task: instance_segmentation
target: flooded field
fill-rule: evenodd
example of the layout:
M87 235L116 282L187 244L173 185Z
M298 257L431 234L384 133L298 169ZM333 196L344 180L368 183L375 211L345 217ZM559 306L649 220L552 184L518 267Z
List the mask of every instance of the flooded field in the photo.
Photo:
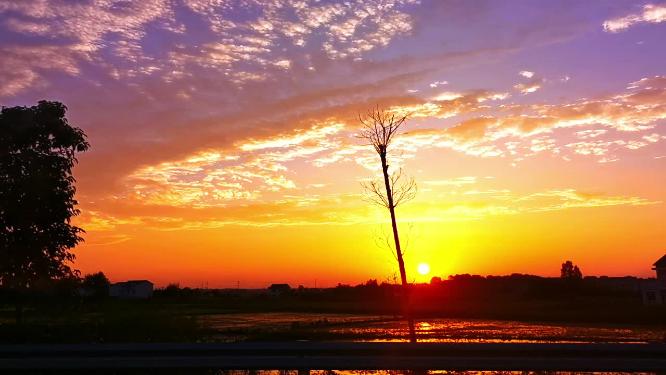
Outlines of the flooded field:
M414 371L416 370L311 370L307 371L285 370L259 370L255 371L239 370L221 370L213 374L228 375L325 375L562 375L585 374L622 375L647 375L658 374L654 372L592 372L550 371L460 371L438 370Z
M376 341L407 341L407 330L404 321L388 316L378 316L335 314L273 313L256 313L254 314L226 314L206 315L201 318L203 324L216 332L216 338L223 341L237 341L274 338L279 339ZM426 342L439 342L520 343L636 343L663 342L666 338L666 329L624 326L561 324L490 320L456 319L417 319L417 331L419 340Z
M656 375L656 372L587 372L565 371L460 371L438 370L335 370L310 370L306 371L290 370L210 370L200 371L196 370L171 372L168 370L164 371L160 371L159 374L170 374L215 375L570 375L579 374L620 375ZM146 372L132 372L132 374L153 374L158 372L144 371Z

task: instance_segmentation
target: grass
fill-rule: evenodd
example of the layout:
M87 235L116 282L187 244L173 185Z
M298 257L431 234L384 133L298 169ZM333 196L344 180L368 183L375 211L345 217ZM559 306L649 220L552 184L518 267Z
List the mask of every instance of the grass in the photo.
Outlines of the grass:
M195 316L169 309L161 309L145 301L114 301L110 300L90 306L51 306L39 305L27 311L24 323L19 325L5 317L0 325L0 338L1 342L24 343L58 343L107 342L194 342L206 336L205 329L200 325Z

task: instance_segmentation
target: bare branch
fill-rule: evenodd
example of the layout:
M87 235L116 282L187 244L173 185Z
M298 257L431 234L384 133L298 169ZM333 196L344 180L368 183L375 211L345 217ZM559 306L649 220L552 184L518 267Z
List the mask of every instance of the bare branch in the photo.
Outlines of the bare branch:
M359 113L359 121L362 125L362 129L357 136L362 139L368 141L368 144L374 147L375 151L381 155L386 155L387 150L397 132L407 119L407 115L397 116L393 113L382 110L378 107L368 111L364 118Z
M367 194L364 195L364 200L368 201L368 202L384 208L389 208L389 204L386 195L381 186L378 182L374 181L360 183Z
M358 135L359 138L367 140L369 144L373 146L376 152L383 158L387 156L388 148L397 132L407 119L406 115L398 116L394 113L381 110L378 106L373 109L368 111L365 117L359 114L359 121L362 125L362 129ZM367 200L379 206L391 209L397 207L402 203L410 200L415 197L417 189L415 180L403 178L402 170L389 176L389 193L390 197L387 197L386 187L382 187L380 183L372 182L362 184L367 193Z
M392 255L393 259L397 261L397 255L394 248L390 234L384 230L384 227L380 227L380 231L375 238L375 245L379 248L386 248L389 252Z
M417 191L417 185L414 179L405 177L402 173L402 168L398 172L394 173L389 176L389 181L393 205L394 209L403 203L407 202L415 198ZM386 190L382 183L375 181L371 181L362 183L361 184L366 193L364 197L365 200L380 207L391 209L389 201L386 195Z
M406 253L407 253L410 248L410 246L412 239L414 227L413 223L409 223L407 226L407 235L403 235L403 241L401 245L401 249L403 257Z
M399 169L397 173L392 174L389 179L391 187L391 191L393 196L393 208L398 207L402 203L409 201L415 198L417 191L417 186L415 180L412 178L406 178L402 173L402 169Z

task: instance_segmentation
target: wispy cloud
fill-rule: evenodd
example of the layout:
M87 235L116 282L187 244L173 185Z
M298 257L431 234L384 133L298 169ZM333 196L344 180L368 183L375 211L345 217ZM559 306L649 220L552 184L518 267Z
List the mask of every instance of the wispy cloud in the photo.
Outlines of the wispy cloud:
M438 186L457 186L457 187L465 185L473 184L477 182L477 177L473 176L465 176L451 179L439 180L427 180L423 182L425 185Z
M603 27L605 31L614 33L623 31L639 23L660 23L666 21L666 4L662 3L663 4L647 4L643 6L642 12L638 13L634 13L621 17L608 20L603 23Z
M244 151L250 151L275 148L284 148L305 143L311 141L324 139L329 135L335 134L341 131L345 125L338 123L324 125L322 126L314 126L313 128L303 131L297 131L293 134L282 136L271 137L263 140L256 140L248 141L240 145L239 148Z
M525 71L520 71L519 74L520 75L528 79L533 77L535 72L529 71L523 70Z
M432 88L436 88L443 85L447 85L448 83L448 81L442 80L440 81L435 81L429 84L429 87Z
M520 71L519 75L527 80L526 82L522 82L515 85L514 88L522 94L527 94L535 92L540 89L541 89L546 80L542 78L537 76L536 76L534 72L530 71Z
M59 48L55 46L43 46L39 47L19 46L10 46L8 47L0 47L0 97L10 97L31 87L37 87L46 85L44 74L45 71L56 71L63 72L69 75L78 75L80 71L77 62L77 54L74 52L63 51Z
M567 159L572 155L597 157L599 162L614 162L622 150L637 150L661 141L665 136L653 131L657 121L666 118L666 110L661 100L666 88L663 77L651 77L631 83L626 92L603 97L558 105L511 106L506 116L473 117L440 129L406 129L406 133L395 139L394 169L425 149L446 148L476 157L509 157L521 159L542 153L550 153ZM229 148L199 152L183 159L140 168L126 178L127 197L150 204L171 206L212 207L260 201L276 201L303 189L293 181L294 173L289 163L300 160L318 169L349 160L376 172L377 167L372 152L353 137L355 127L334 121L315 123L309 127L267 137L246 139ZM462 92L453 99L426 101L419 106L431 106L428 110L415 111L413 106L391 108L398 113L409 108L415 118L447 118L446 114L474 113L486 109L485 98L499 95L485 91ZM479 182L475 176L451 179L430 179L423 182L426 187L458 187ZM605 198L583 203L568 202L561 207L598 206L621 204L638 204L644 201L631 198L627 200ZM554 131L569 129L573 142L551 136ZM557 197L574 199L574 195L552 194ZM317 205L318 201L309 200L306 205ZM304 180L304 186L319 182ZM620 134L627 134L634 138L619 138ZM498 114L504 112L500 104Z
M215 70L232 83L240 85L269 79L273 73L292 69L294 56L302 63L312 58L312 53L323 53L331 59L361 59L367 52L386 45L395 37L411 32L414 20L404 10L419 2L412 0L355 2L347 3L321 3L317 1L229 2L189 0L178 1L150 0L135 2L108 1L88 3L64 3L54 0L36 2L3 2L0 6L6 28L13 33L41 37L44 43L33 47L31 53L41 55L42 59L31 59L26 56L20 57L21 61L32 61L14 76L0 75L4 88L0 95L9 96L28 88L38 80L40 68L70 72L80 69L82 65L97 65L115 79L137 79L143 76L159 75L165 82L173 82L192 75L191 67ZM29 53L12 47L0 55L0 65L3 71L15 71L12 54ZM205 21L205 29L194 28L179 21L185 8ZM165 41L164 50L154 52L145 40L150 37L160 37ZM57 63L45 66L36 61L53 61ZM54 49L60 52L51 59L47 58ZM191 38L199 39L194 44ZM289 47L289 56L284 52Z
M125 241L131 238L134 231L185 231L214 229L232 226L258 227L375 225L386 221L376 211L367 208L359 194L336 194L332 195L292 195L270 202L249 202L245 205L235 205L227 207L201 207L195 214L175 207L170 210L160 210L158 215L147 212L121 217L116 214L90 210L77 219L77 224L86 228L102 244L108 244L113 241ZM402 222L438 222L479 220L496 216L551 212L575 209L588 209L619 206L641 206L661 204L662 202L635 196L624 196L582 192L572 188L543 190L532 193L520 194L507 189L496 188L465 190L471 183L465 182L461 184L433 185L443 189L458 189L448 192L453 194L432 200L432 194L439 194L439 191L427 192L403 210ZM113 237L116 232L126 233L121 237ZM116 207L128 202L113 202ZM132 211L138 211L134 205Z
M406 138L422 147L440 147L451 148L471 155L488 156L497 156L515 153L516 147L529 137L544 136L548 137L530 141L521 152L521 157L530 153L525 150L535 152L547 150L557 153L562 149L555 144L565 145L579 155L605 156L615 146L628 149L637 149L659 141L664 138L658 133L644 133L655 128L660 120L666 119L666 107L662 101L666 94L666 78L659 76L639 80L630 84L627 92L603 97L556 105L543 104L515 105L492 116L473 117L459 122L453 126L442 129L422 129L408 132ZM575 130L574 135L582 141L563 143L560 139L548 138L551 133L557 129L580 128L591 127L593 129ZM438 116L443 112L435 108L430 108L427 115ZM478 107L465 109L466 113L482 110ZM616 132L615 139L610 138L609 129ZM517 143L507 143L507 138L513 138ZM501 116L504 111L507 115Z
M326 123L320 125L316 124L307 130L297 130L287 134L274 136L263 139L250 139L226 150L207 150L196 153L183 159L165 162L150 166L141 167L125 178L125 184L127 188L126 197L149 204L198 207L225 206L232 202L246 202L258 200L265 194L297 188L289 174L293 175L286 163L298 159L309 158L324 151L335 149L338 145L337 141L330 137L340 132L345 126L339 123Z

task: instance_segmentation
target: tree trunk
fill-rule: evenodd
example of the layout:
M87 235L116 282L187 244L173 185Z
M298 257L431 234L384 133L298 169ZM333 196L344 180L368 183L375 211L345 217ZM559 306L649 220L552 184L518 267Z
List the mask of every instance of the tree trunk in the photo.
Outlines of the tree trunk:
M410 294L402 252L399 237L396 219L394 203L389 179L386 152L380 154L384 180L386 189L387 197L390 214L394 241L401 279L402 287L402 299L404 312L408 322L410 342L417 343L414 320L411 311L409 294Z

